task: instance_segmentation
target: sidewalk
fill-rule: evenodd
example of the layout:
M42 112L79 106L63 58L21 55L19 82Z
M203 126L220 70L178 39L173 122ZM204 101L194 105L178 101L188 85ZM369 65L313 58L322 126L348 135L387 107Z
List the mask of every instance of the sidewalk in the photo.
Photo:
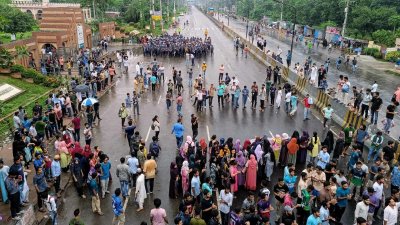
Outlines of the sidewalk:
M294 42L292 60L292 64L297 63L303 64L305 60L310 55L314 63L316 63L318 67L323 64L328 57L331 63L329 68L329 72L327 76L329 87L336 87L339 74L342 74L349 77L351 84L357 86L358 90L360 88L368 89L376 80L379 86L378 90L383 101L382 109L379 111L378 128L382 130L383 126L381 122L385 117L386 108L390 103L391 98L398 85L400 84L400 77L389 73L386 71L394 69L394 65L392 63L379 61L369 56L361 56L357 59L359 67L357 74L352 74L351 71L342 70L338 71L335 66L336 58L340 55L340 51L335 50L328 54L327 50L322 48L314 48L312 54L306 54L304 44ZM262 29L261 32L262 36L267 40L267 49L276 52L279 46L282 50L282 56L284 63L286 60L286 54L290 47L291 36L287 38L283 34L283 38L278 40L274 34L276 31ZM246 36L246 22L235 20L237 19L229 18L229 27L244 37ZM395 129L391 128L390 136L397 140L400 135L400 129ZM228 26L227 18L220 15L219 20L223 21L225 26ZM397 127L400 123L400 119L397 115L394 120ZM218 14L213 17L218 19ZM256 40L254 40L254 44L256 47Z
M27 213L21 216L22 220L20 221L12 221L11 218L10 208L10 204L4 204L2 201L0 204L0 224L15 225L32 225L24 221L35 221L39 224L45 224L48 220L48 214L46 213L39 212L37 206L37 195L35 189L33 185L33 177L35 173L34 168L31 162L30 168L31 172L29 172L27 176L27 180L29 188L29 205L23 208L25 210L32 206L33 206L33 213ZM13 164L12 147L12 143L9 143L0 148L0 158L3 158L5 165L10 166ZM70 173L62 173L61 180L61 195L63 196L64 192L69 184L71 180L69 179L71 178ZM46 139L45 142L50 154L54 156L56 154L50 146L52 146L55 140L54 135L53 138L49 140ZM109 85L103 90L97 93L99 98L100 98L112 88L116 84L117 78L115 81ZM67 127L71 126L72 118L64 117L64 123ZM58 208L63 203L62 196L58 201ZM78 70L73 70L72 73L73 76L78 74ZM80 115L83 120L84 117L81 110ZM109 57L106 53L103 57ZM53 184L49 183L51 189Z

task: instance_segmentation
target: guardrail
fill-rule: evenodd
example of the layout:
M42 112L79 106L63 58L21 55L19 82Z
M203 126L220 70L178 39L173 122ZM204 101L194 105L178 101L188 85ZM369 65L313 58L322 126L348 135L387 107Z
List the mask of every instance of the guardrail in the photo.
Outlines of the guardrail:
M251 54L258 60L264 64L272 67L279 66L282 70L282 78L292 85L300 95L304 96L308 93L314 100L314 105L320 112L326 105L330 104L335 111L333 115L332 120L340 126L345 127L351 124L357 129L361 124L368 125L368 122L361 116L357 114L336 99L334 97L310 84L307 79L299 77L295 72L291 71L288 67L277 61L254 45L244 37L222 23L212 16L208 15L202 11L212 22L222 29L227 34L233 38L235 37L239 37L249 49ZM383 133L385 143L390 140L395 141L396 157L400 156L400 145L399 141Z

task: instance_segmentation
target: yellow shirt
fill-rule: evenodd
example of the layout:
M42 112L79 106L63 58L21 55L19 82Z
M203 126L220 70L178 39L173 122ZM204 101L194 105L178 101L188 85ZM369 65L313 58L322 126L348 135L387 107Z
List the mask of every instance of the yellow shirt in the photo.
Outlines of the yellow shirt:
M146 179L153 178L155 178L157 165L155 160L153 159L149 159L151 160L146 160L143 167L143 171L145 174Z
M202 70L205 71L207 68L207 64L204 64L203 62L202 66Z

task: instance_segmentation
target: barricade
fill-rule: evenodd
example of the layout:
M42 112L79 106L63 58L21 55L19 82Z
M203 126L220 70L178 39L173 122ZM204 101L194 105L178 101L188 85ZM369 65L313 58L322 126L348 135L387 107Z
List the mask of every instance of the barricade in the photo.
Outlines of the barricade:
M331 97L326 93L320 89L319 88L316 101L315 105L316 103L317 108L321 109L325 108L328 104L330 104Z
M296 83L295 88L299 93L303 93L303 92L305 88L307 83L307 79L305 78L298 77Z
M282 73L282 75L283 79L287 80L289 75L289 68L288 67L284 67Z
M345 127L346 127L350 124L352 124L354 128L358 129L359 128L361 124L366 124L366 122L362 116L349 109L348 109L345 115L344 122L342 126Z

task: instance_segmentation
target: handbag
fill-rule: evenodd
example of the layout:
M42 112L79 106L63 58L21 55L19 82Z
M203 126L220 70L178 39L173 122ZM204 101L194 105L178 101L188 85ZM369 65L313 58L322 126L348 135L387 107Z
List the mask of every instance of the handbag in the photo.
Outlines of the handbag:
M231 175L230 179L230 183L233 184L236 182L235 177L232 177Z

